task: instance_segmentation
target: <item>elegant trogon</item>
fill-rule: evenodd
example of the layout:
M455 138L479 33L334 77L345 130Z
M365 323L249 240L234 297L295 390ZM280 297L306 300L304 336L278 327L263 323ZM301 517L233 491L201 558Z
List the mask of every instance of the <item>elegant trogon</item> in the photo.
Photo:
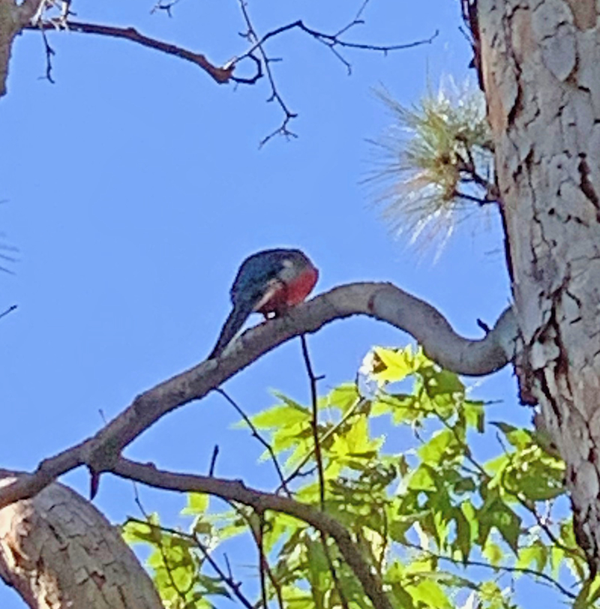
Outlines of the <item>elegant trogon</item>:
M218 357L232 340L252 312L260 312L267 318L270 313L279 316L285 313L289 308L303 301L312 290L318 278L318 271L304 253L296 249L273 249L261 251L252 255L243 262L235 278L230 292L233 308L223 327L216 344L209 358Z

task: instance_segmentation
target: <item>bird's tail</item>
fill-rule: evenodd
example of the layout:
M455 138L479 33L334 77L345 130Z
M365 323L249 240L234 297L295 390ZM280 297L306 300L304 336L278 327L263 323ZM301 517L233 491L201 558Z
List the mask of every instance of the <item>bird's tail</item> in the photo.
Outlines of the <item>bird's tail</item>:
M254 302L250 300L246 302L239 302L235 304L222 329L216 344L207 359L212 359L218 357L232 340L243 325L246 320L252 312L254 307Z

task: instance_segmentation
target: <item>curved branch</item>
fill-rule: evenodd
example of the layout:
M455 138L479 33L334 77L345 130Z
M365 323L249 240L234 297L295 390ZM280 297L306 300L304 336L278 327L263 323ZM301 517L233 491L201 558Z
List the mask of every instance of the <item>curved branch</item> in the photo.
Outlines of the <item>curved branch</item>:
M434 307L388 283L357 283L338 287L294 308L286 315L250 329L232 343L219 359L208 360L159 384L136 397L132 404L91 438L42 462L33 474L26 474L0 490L0 509L18 500L32 497L59 476L81 465L87 465L94 473L111 470L125 447L166 414L194 400L200 399L255 361L260 356L298 335L315 332L332 321L360 314L384 321L412 335L423 347L427 355L442 366L456 373L468 375L485 375L501 368L514 358L516 338L516 323L511 309L505 310L493 329L482 340L469 340L456 334L446 319Z
M348 530L334 518L308 505L289 498L261 491L247 487L240 481L225 480L212 477L175 473L157 469L152 465L143 464L120 458L115 464L111 471L121 477L141 482L156 488L186 492L202 492L230 501L238 502L251 507L260 513L271 510L287 514L305 522L334 539L343 557L361 583L365 592L371 600L375 609L392 609L391 603L383 591L382 585L361 553L358 545L353 540Z

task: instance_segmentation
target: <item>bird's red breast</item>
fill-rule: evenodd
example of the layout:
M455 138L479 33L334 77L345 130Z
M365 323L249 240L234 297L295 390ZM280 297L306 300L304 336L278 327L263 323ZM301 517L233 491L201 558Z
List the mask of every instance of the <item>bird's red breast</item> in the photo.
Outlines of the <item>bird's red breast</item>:
M257 311L264 314L275 312L277 314L282 314L290 307L298 304L304 301L314 287L318 279L319 274L317 269L312 266L308 266L296 277L287 283L279 282L275 284L275 288L271 296Z

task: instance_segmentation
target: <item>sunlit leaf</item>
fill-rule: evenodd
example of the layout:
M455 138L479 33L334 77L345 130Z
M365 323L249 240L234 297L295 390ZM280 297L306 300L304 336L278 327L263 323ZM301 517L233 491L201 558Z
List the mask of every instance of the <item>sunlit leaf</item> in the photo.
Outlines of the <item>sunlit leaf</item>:
M181 513L185 515L192 514L190 515L204 514L208 510L210 497L208 494L200 493L187 493L187 506L183 509Z

